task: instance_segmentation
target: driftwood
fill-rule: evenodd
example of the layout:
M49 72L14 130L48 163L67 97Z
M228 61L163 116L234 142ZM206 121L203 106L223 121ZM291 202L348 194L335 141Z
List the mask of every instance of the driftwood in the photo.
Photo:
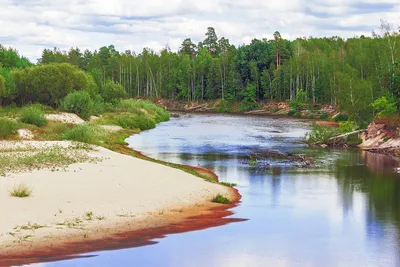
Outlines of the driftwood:
M359 133L367 131L366 129L362 130L359 130L351 132L337 136L330 138L328 142L336 139L341 139L353 134Z
M253 150L252 154L248 154L249 160L249 165L255 165L259 168L267 168L272 167L271 160L279 160L288 161L291 163L296 163L296 166L301 168L308 167L314 165L314 160L310 157L306 157L306 156L289 153L284 153L278 150Z
M348 147L347 144L344 143L344 138L354 134L363 133L361 132L365 132L368 130L359 130L355 131L339 135L331 138L326 142L322 142L322 141L311 144L314 145L322 145L334 147L342 147L346 148Z
M187 111L191 111L204 108L208 107L208 103L207 103L205 104L204 104L193 107L186 109Z

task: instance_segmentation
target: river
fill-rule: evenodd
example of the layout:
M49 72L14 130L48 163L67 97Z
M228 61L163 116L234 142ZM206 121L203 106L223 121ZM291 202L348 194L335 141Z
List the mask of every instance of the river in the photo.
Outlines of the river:
M97 256L43 264L42 266L110 266L213 267L230 266L234 267L283 266L293 267L382 266L400 266L400 175L393 173L393 167L398 167L398 161L389 157L352 150L334 150L310 148L302 143L303 136L310 128L310 123L294 120L239 116L199 114L182 114L168 122L162 123L155 129L128 138L129 146L151 157L167 161L205 167L215 172L222 181L234 183L242 196L241 203L234 210L234 217L249 220L198 231L169 235L153 245L121 250L90 253ZM248 154L255 149L272 149L306 155L314 158L316 165L311 168L299 168L294 164L279 160L272 160L269 167L261 167L247 164Z

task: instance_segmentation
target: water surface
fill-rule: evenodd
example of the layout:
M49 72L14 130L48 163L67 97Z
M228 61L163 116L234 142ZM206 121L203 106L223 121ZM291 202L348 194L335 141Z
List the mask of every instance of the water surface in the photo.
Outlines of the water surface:
M344 151L309 148L300 141L311 126L306 122L258 117L218 115L191 115L181 116L159 125L155 129L130 137L128 141L131 147L157 159L209 168L219 175L221 181L236 183L242 196L242 203L235 209L233 217L250 219L246 221L203 230L168 236L155 245L121 250L90 253L96 257L82 258L45 264L43 266L146 266L181 267L262 266L316 266L350 266L400 266L400 177L392 172L392 168L398 166L398 162L388 157L352 150ZM315 168L299 168L289 162L274 160L269 162L271 167L266 169L247 164L248 154L255 149L271 149L301 154L313 157L317 163Z

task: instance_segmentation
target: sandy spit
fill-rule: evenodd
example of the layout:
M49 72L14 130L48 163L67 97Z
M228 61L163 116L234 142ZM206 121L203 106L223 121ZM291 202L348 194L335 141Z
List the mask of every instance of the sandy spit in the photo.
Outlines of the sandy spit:
M36 245L43 247L60 245L64 242L89 238L98 238L114 233L144 229L167 224L169 219L173 221L202 213L201 207L212 207L218 204L211 204L210 200L219 193L235 199L233 189L208 182L179 170L117 153L101 147L92 147L95 149L89 152L90 156L103 159L96 163L78 163L70 165L64 171L40 170L21 173L9 174L5 177L0 177L0 208L2 215L0 219L0 259L16 252L22 253L34 249ZM9 147L22 147L27 145L37 147L50 147L54 145L59 145L66 147L71 144L67 142L50 142L23 141L19 142L2 142L0 146ZM9 191L12 187L22 183L26 185L34 191L29 198L17 198L9 196Z

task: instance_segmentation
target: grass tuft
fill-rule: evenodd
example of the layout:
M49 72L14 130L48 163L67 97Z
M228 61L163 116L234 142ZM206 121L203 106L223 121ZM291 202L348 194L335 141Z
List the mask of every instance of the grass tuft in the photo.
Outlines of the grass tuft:
M221 182L220 183L220 184L225 186L232 187L237 186L237 184L235 183Z
M23 198L31 196L32 192L32 190L27 186L23 184L18 184L20 185L15 186L9 191L10 195L10 196L15 197Z
M230 204L230 200L226 197L220 194L217 194L212 200L212 202L222 204Z
M18 124L14 121L4 118L0 118L0 138L3 137L7 137L12 135L15 134L18 129Z
M47 125L48 121L47 120L44 116L44 112L43 111L39 106L35 105L34 105L23 107L20 114L20 120L22 123L31 124L40 127Z

